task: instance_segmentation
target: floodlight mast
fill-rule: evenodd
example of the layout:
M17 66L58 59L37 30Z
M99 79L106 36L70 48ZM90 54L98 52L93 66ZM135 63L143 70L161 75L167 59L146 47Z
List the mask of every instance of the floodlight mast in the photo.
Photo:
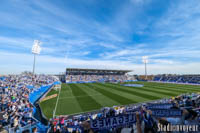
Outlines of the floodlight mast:
M148 56L144 56L143 55L142 60L145 65L145 78L147 81L147 66L148 60Z
M33 76L35 73L35 65L36 59L36 55L39 55L41 50L40 44L42 43L38 40L34 40L34 43L32 47L32 54L34 54L34 58L33 67Z

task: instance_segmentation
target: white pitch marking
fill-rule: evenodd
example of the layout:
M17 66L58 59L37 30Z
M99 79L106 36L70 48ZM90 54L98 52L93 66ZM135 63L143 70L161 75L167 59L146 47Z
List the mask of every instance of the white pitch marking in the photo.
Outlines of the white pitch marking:
M53 119L54 117L56 112L57 106L59 100L60 94L60 90L61 92L62 86L61 89L60 88L59 93L57 99L55 108L53 114Z
M94 95L87 95L77 96L73 96L61 98L58 99L67 99L79 97L83 97L94 96L98 96L103 94L96 94Z

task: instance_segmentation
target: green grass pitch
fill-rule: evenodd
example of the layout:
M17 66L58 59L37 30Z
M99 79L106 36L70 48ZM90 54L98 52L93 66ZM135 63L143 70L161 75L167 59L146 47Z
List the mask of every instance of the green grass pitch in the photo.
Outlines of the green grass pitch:
M55 114L56 116L61 115L70 115L75 114L97 110L103 107L110 107L116 105L125 105L154 100L176 96L185 93L200 92L200 86L187 85L175 84L171 84L147 82L133 82L133 84L143 84L145 87L126 87L119 84L107 83L102 83L68 84L62 84L61 90L59 95L59 91L51 90L47 95L47 96L58 93L59 97ZM50 99L46 101L41 102L40 105L44 114L48 118L53 118L53 112L55 108L58 96L57 98Z

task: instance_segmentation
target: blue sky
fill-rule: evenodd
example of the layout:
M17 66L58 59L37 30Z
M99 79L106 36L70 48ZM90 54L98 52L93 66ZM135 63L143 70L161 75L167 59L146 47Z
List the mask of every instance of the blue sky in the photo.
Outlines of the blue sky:
M42 41L42 49L41 53L37 58L36 73L55 73L64 72L66 67L91 68L120 69L125 69L134 70L134 74L144 74L144 66L142 63L142 56L149 56L148 73L151 74L168 73L187 74L200 73L200 9L200 4L199 0L112 0L34 0L30 1L24 0L1 0L0 9L0 63L0 74L19 73L25 70L32 71L33 57L31 53L31 48L35 39Z

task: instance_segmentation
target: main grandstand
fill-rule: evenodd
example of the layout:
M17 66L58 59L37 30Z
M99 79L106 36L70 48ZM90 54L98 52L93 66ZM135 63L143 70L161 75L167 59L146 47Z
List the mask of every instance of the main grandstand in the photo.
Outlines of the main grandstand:
M130 70L116 70L98 69L89 69L71 68L67 68L66 71L66 83L78 83L95 82L123 82L134 81L136 77L126 74L132 71Z

